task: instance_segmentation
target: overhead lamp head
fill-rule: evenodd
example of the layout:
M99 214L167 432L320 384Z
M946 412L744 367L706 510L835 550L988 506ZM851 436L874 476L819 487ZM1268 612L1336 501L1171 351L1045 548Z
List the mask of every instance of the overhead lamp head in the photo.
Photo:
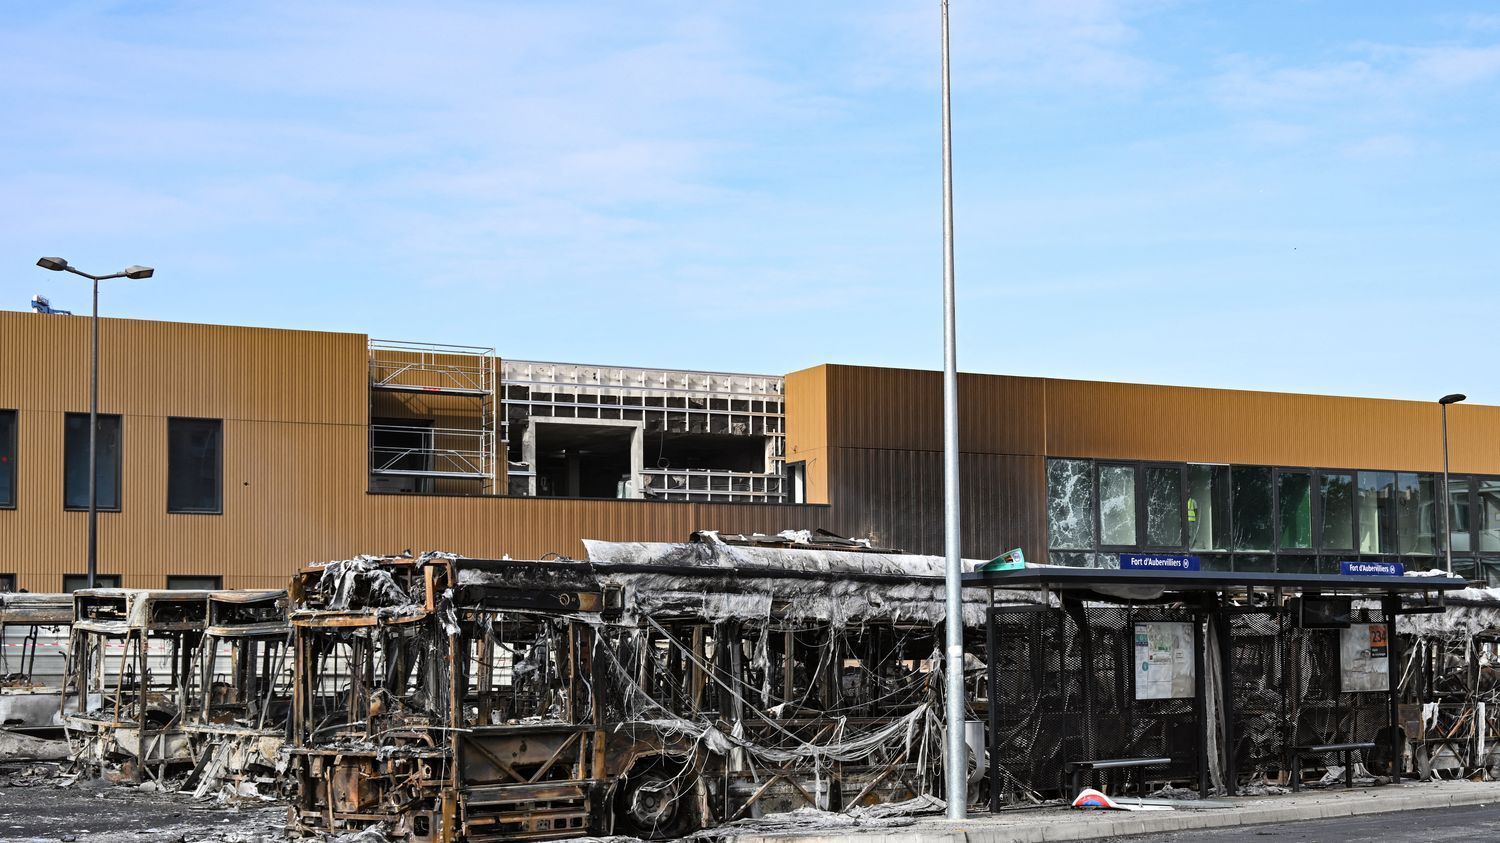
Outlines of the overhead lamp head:
M1445 396L1438 400L1441 405L1447 405L1457 403L1466 400L1467 395L1456 393Z
M152 277L154 273L154 268L136 265L132 265L124 270L125 277L136 280L144 279Z
M62 271L68 268L69 264L65 259L58 257L43 257L37 260L37 266L54 271Z

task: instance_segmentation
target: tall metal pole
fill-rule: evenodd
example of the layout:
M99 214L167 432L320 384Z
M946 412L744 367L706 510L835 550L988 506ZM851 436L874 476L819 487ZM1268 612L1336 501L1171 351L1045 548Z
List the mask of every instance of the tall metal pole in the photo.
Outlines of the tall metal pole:
M98 301L99 279L95 278L93 282L93 299L91 325L90 411L89 420L88 489L87 588L96 588L97 560L97 431L98 407L98 325Z
M1441 403L1443 444L1443 479L1442 486L1443 538L1446 569L1449 576L1453 574L1451 551L1451 501L1449 489L1449 463L1447 417L1447 403Z
M961 821L966 818L968 753L965 738L965 692L963 674L962 564L959 495L959 461L953 220L948 0L941 0L942 72L942 129L944 280L944 373L943 377L944 529L946 588L946 713L947 725L946 782L947 818Z

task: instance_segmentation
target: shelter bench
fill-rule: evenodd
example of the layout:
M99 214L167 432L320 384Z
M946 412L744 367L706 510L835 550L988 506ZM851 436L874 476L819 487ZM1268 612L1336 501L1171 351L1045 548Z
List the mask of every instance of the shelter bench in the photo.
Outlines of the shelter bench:
M1101 759L1066 762L1064 771L1070 776L1071 794L1070 798L1075 797L1081 790L1083 775L1087 772L1101 770L1163 766L1170 763L1171 759L1167 757L1140 757L1136 758Z
M1343 762L1345 788L1353 789L1353 774L1350 759L1351 754L1356 751L1367 752L1374 749L1376 745L1374 742L1351 742L1345 743L1294 746L1292 751L1291 784L1293 792L1301 791L1301 763L1303 755L1319 755L1337 753L1341 754Z

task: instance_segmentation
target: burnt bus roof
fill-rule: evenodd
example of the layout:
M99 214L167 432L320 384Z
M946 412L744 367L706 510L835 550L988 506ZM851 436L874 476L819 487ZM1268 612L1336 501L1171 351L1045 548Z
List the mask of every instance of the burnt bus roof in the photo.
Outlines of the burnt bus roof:
M73 601L71 593L0 593L0 625L69 625L73 618Z

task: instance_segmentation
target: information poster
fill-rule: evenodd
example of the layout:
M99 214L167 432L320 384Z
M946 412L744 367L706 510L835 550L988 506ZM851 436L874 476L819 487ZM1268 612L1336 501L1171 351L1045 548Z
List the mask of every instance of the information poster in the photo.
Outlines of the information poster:
M1195 686L1194 646L1192 624L1184 622L1144 622L1135 624L1135 700L1190 698L1194 696Z
M1341 687L1343 692L1372 692L1387 691L1389 687L1389 647L1386 624L1355 624L1341 631Z

